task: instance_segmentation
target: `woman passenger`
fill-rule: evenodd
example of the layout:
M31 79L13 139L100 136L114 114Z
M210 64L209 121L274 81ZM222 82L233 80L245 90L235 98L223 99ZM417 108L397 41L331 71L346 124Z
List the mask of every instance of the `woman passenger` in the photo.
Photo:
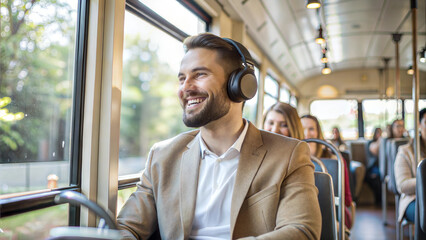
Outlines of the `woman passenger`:
M343 140L342 140L339 128L336 125L332 130L333 137L331 141L340 151L345 151L347 150L347 146Z
M391 125L387 130L387 136L389 139L392 138L403 138L406 131L404 124L404 121L400 119L397 119L393 121Z
M367 170L365 179L367 183L374 192L375 200L375 205L380 205L381 201L381 191L380 172L378 164L378 156L381 139L382 132L381 128L375 128L373 135L373 139L367 142Z
M278 102L267 109L264 118L264 127L263 125L264 130L272 132L301 140L303 140L304 136L303 129L297 110L290 105L286 103Z
M408 221L414 222L415 204L416 175L417 166L420 160L426 158L426 108L424 108L420 111L419 116L420 142L420 159L416 159L414 155L413 144L413 139L411 139L409 143L400 147L399 147L394 166L395 172L395 177L397 189L401 193L401 197L399 203L399 207L398 220L401 221L404 215Z
M305 115L301 117L301 122L304 129L305 137L307 139L311 138L324 140L324 139L318 119L314 116L310 115ZM334 158L329 150L325 149L320 144L309 142L310 150L312 155L318 158ZM344 170L345 178L345 190L344 188L345 196L345 206L350 207L352 203L352 197L349 183L349 179L348 168L344 160L345 164ZM345 207L345 224L348 229L350 229L352 225L351 212Z

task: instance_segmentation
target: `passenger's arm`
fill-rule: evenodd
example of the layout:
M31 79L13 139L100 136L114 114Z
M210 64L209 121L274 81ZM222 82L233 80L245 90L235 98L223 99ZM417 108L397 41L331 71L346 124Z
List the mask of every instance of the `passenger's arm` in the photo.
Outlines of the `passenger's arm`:
M397 189L401 194L403 193L409 195L414 195L415 193L416 183L416 179L411 170L412 163L410 157L407 155L410 154L400 148L397 154L394 166L395 177Z
M123 239L148 239L155 231L158 227L157 220L157 216L155 202L152 189L151 170L153 152L154 146L149 155L146 165L141 177L141 181L137 185L137 189L129 198L121 210L117 218L117 222Z
M274 239L278 240L287 239L319 239L321 230L321 215L318 200L318 191L315 185L314 176L314 167L310 160L309 147L305 142L300 142L294 149L289 162L287 173L282 183L280 193L280 199L276 219L276 226L274 231L255 237L249 237L243 239Z
M377 141L373 142L371 142L371 144L369 146L369 150L374 156L378 156L379 152L380 142L381 138L380 137Z

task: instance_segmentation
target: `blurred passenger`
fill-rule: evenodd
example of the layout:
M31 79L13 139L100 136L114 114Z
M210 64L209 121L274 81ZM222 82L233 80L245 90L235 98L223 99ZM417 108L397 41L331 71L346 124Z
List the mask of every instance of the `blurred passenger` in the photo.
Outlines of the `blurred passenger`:
M387 128L387 138L391 139L392 138L403 138L406 133L406 130L404 125L404 121L400 119L397 119L393 121L389 128Z
M381 201L381 191L380 172L378 162L378 156L381 139L382 132L381 128L375 128L372 140L368 141L367 146L367 171L365 180L372 190L374 194L375 200L375 205L380 205Z
M315 116L309 115L305 115L301 117L301 122L304 129L305 137L307 139L311 138L316 139L324 140L323 134L318 120ZM312 155L318 158L336 158L336 156L333 156L330 151L321 145L314 143L310 142L309 144L310 150ZM352 204L352 198L350 186L349 181L349 177L348 168L344 160L345 165L344 169L345 179L345 184L344 188L345 196L345 206L349 208ZM345 224L348 229L350 229L352 225L352 219L350 211L345 207Z
M395 176L396 184L397 188L401 195L399 202L399 211L398 220L401 221L404 216L410 221L414 223L415 205L416 174L418 162L426 157L426 108L423 108L419 114L420 145L420 159L416 159L414 155L413 144L413 139L411 139L409 143L400 147L399 147L394 166L395 170Z
M341 152L342 150L342 152L347 150L347 146L343 140L342 140L339 128L336 125L332 130L333 137L331 141Z
M267 109L264 118L264 124L263 126L264 130L272 132L301 140L305 139L304 138L304 134L303 129L297 110L290 105L286 103L278 102Z

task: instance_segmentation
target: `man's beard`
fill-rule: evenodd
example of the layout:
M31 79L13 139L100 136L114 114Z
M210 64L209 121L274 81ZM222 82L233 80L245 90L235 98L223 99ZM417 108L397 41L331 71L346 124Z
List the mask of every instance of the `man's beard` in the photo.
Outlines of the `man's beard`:
M201 110L192 117L188 117L184 108L183 115L183 120L184 124L188 127L193 127L195 128L204 126L212 121L219 119L224 116L229 112L230 106L230 102L227 96L226 88L222 88L224 89L216 96L211 96L206 100L205 105Z

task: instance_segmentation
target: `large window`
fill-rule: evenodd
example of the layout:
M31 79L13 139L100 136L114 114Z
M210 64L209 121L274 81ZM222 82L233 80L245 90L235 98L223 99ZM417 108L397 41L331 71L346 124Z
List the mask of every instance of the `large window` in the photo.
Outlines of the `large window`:
M342 138L347 140L356 139L358 138L357 119L357 100L316 100L311 103L310 108L310 113L318 118L320 122L324 136L327 140L332 138L332 128L336 126L339 127Z
M178 83L177 77L181 60L184 54L182 42L130 12L126 11L125 18L123 61L123 71L122 94L120 128L119 176L138 173L144 168L147 155L153 144L174 136L189 129L182 123L182 112L177 95ZM160 7L156 1L142 1L155 10L163 17L177 27L182 27L181 31L195 34L205 30L197 17L175 1L167 1L168 6L175 6L168 8ZM163 5L166 1L160 1Z
M410 99L408 99L404 101L405 111L405 126L407 130L411 130L414 129L414 115L413 113L414 109L414 105L412 100ZM424 99L420 99L418 103L418 109L419 111L424 108L426 108L426 100ZM416 121L418 121L417 119Z
M372 138L372 135L376 127L380 127L384 132L386 128L386 125L391 124L393 120L397 118L401 118L401 116L398 117L397 112L397 104L396 100L392 99L393 100L387 100L371 99L362 101L363 110L363 114L365 134L365 138L368 139Z
M265 78L264 89L264 102L263 109L265 110L277 102L278 102L279 92L279 85L277 81L268 74Z
M70 159L71 158L73 93L75 89L74 80L77 13L77 1L22 1L2 0L1 6L0 69L0 195L29 191L70 186Z

